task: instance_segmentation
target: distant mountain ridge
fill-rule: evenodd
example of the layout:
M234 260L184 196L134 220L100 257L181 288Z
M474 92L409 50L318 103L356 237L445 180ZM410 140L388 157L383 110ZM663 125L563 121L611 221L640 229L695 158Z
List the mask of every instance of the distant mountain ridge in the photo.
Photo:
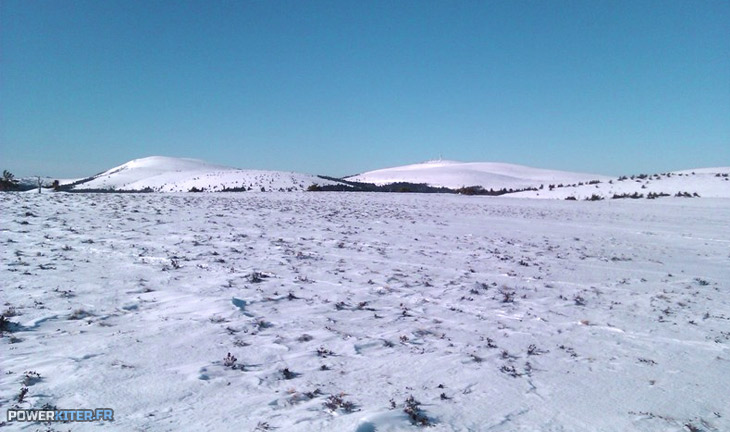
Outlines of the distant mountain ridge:
M499 195L517 198L595 200L629 198L648 198L668 196L730 198L730 167L701 168L656 174L641 174L617 177L542 169L512 164L488 162L463 162L439 160L371 171L343 178L339 178L290 172L240 169L206 162L198 159L152 156L133 160L90 177L79 179L60 180L61 190L76 192L163 192L282 191L349 191L459 193L479 195ZM37 187L37 177L19 179L20 191ZM43 176L42 183L49 187L54 180Z

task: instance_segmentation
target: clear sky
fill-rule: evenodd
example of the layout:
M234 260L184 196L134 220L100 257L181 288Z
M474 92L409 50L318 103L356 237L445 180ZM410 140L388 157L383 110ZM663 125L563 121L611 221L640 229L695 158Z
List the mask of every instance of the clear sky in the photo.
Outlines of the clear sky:
M289 170L319 174L342 175L437 158L518 163L537 167L618 175L730 164L730 1L546 0L459 1L337 0L329 1L1 0L0 11L0 167L20 175L87 176L133 159L153 155L191 157L242 168Z

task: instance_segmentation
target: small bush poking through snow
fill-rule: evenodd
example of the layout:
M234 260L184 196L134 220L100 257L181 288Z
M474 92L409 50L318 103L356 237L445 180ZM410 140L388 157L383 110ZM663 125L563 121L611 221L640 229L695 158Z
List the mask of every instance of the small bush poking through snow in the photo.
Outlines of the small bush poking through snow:
M67 318L70 320L79 320L83 319L92 315L92 314L80 308L80 309L73 310L75 311Z
M432 425L431 420L427 417L423 411L420 406L420 402L415 399L413 395L410 395L405 401L405 405L403 410L408 416L412 424L419 426L428 426Z
M260 272L254 271L247 276L248 281L251 283L259 283L263 282L264 279L269 277L269 276L265 274Z
M21 387L21 388L17 397L17 401L20 403L24 402L26 396L29 390L28 387L25 386Z
M0 315L0 333L3 332L10 332L13 326L12 325L13 323L5 318L5 316Z
M689 432L700 432L703 430L695 426L691 423L686 423L685 426Z
M544 354L550 351L541 350L534 344L530 344L528 347L527 354L531 356Z
M239 368L239 369L243 370L243 365L241 365L237 364L237 358L234 356L229 352L224 358L223 361L223 365L228 368L235 369Z
M327 356L334 355L334 352L330 350L323 347L319 347L317 350L317 354L319 357L326 358Z
M501 293L503 297L502 299L502 303L513 303L515 294L516 293L504 290Z
M345 394L341 394L339 395L330 395L324 403L324 405L326 408L334 412L341 410L346 413L355 412L356 408L355 404L349 401L344 400L342 396Z
M34 371L25 371L23 375L23 385L26 386L31 386L41 380L41 375L38 373Z
M254 432L263 431L267 431L271 430L271 426L266 422L259 422L254 430Z
M281 372L284 379L286 380L290 380L298 376L299 374L296 373L291 371L289 368L284 368Z
M257 330L260 331L269 328L273 326L273 324L263 319L258 319L254 324Z
M517 371L513 365L503 365L500 369L500 371L514 378L518 378L521 374Z

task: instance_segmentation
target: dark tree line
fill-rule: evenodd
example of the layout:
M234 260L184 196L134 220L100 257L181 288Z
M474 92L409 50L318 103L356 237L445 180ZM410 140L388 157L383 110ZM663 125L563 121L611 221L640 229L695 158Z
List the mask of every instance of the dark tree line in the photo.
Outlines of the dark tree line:
M323 185L314 184L308 187L308 191L320 192L325 191L364 192L386 192L409 193L444 193L468 195L473 195L496 196L529 190L534 191L539 190L536 188L512 189L503 188L498 190L490 189L486 189L480 186L471 186L454 189L445 187L436 187L423 183L416 183L400 182L383 185L377 185L370 183L357 182L326 176L318 176L323 179L338 182L337 184Z

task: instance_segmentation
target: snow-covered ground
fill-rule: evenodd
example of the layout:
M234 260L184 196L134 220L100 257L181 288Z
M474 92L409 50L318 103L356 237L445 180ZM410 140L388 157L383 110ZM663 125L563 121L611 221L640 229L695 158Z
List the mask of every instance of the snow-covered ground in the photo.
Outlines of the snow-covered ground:
M435 160L422 163L376 170L348 177L347 180L372 183L379 185L399 182L424 183L438 187L456 188L474 186L481 186L487 189L522 189L530 187L538 187L542 184L557 183L571 183L586 182L592 180L607 180L611 178L602 175L578 173L542 169L512 164L488 162L461 162L445 160Z
M260 194L4 194L0 195L1 289L4 314L11 323L0 340L0 403L4 407L114 408L114 423L51 424L51 430L188 431L242 430L383 432L397 430L470 431L730 431L730 200L713 198L580 202L438 195L346 193ZM434 425L425 429L411 424L403 404L411 396L421 403L411 411ZM12 423L2 430L47 430L48 425ZM17 401L25 380L28 390L22 403Z
M320 185L336 183L312 175L290 172L255 170L245 170L207 163L196 159L153 156L134 160L96 175L91 179L74 187L75 190L101 189L135 191L150 190L158 192L187 192L194 188L199 190L212 191L234 188L244 188L257 191L263 190L268 191L301 191L316 183Z

